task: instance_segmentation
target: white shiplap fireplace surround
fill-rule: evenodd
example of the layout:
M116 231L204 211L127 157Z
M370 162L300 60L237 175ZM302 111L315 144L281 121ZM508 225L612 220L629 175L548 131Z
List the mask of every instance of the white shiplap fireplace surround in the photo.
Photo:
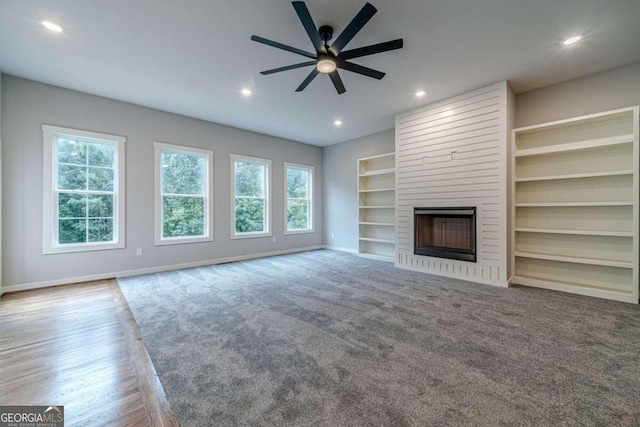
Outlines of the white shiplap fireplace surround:
M510 278L509 263L509 219L507 202L509 194L509 139L514 95L505 81L440 102L400 114L396 118L396 252L395 263L397 267L506 287ZM414 254L414 211L416 207L434 208L449 207L476 207L476 262L460 261Z

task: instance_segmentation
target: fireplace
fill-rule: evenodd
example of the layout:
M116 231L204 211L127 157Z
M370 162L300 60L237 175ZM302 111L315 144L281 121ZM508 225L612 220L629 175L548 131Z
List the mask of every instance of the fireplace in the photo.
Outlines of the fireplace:
M414 254L435 257L476 262L476 207L449 207L443 208L415 207L414 212Z

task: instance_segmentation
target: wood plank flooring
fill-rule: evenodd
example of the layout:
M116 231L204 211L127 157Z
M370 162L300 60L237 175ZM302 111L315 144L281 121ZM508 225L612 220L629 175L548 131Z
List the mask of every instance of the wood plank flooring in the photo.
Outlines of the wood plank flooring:
M0 405L65 405L65 426L103 426L179 426L178 422L170 407L128 306L115 280L105 280L95 282L8 294L0 297Z

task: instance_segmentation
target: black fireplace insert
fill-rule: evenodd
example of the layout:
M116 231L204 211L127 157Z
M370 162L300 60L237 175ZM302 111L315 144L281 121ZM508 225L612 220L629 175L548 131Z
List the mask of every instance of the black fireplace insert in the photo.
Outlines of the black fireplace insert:
M425 207L415 207L414 212L414 254L435 257L476 262L476 207L439 207L435 208Z

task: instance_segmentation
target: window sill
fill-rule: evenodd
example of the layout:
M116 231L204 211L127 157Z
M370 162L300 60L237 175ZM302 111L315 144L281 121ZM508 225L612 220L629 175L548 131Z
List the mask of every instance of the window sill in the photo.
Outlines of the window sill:
M120 249L126 248L124 243L110 243L106 244L102 243L98 243L94 244L89 244L77 245L63 246L43 247L43 255L86 252L107 250Z
M243 239L258 238L271 237L273 233L269 232L265 232L267 233L251 233L235 234L231 234L230 239L234 240L237 239Z
M156 246L163 246L170 245L187 244L194 243L213 242L213 236L207 236L205 237L200 237L188 238L184 237L174 238L155 239L154 244Z
M288 230L284 232L284 235L288 235L305 234L310 234L315 232L314 229L303 229L301 230Z

